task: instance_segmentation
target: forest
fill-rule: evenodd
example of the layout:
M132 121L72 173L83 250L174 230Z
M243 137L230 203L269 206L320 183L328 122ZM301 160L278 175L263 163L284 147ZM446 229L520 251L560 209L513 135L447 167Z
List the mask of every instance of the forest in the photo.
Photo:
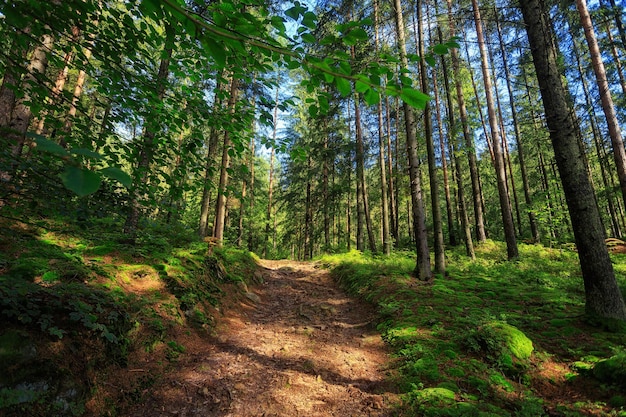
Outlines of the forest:
M257 293L273 279L290 279L288 268L314 276L309 265L328 269L334 283L375 310L372 322L397 362L391 392L384 386L359 393L370 415L513 415L517 416L626 415L626 153L622 132L626 119L626 6L622 0L394 0L390 1L154 0L0 0L0 415L172 415L140 412L148 394L192 356L191 333L214 337L227 310L244 301L261 306ZM262 415L234 411L234 387L225 394L206 394L205 409L188 415ZM314 314L294 306L300 317L313 322L332 310L327 301L304 301L321 308ZM340 415L282 411L267 415ZM318 379L337 378L318 371Z

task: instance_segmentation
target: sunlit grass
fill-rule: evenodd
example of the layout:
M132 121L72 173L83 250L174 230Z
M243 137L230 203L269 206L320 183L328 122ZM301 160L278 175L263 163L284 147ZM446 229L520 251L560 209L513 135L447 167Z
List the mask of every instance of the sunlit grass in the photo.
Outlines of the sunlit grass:
M613 348L623 343L625 335L602 331L589 325L584 319L584 290L577 254L568 248L551 249L536 245L519 244L520 259L512 262L506 261L506 248L502 242L489 241L476 247L477 258L474 262L464 255L462 247L447 251L447 274L428 284L421 283L410 276L416 261L412 253L396 253L389 257L364 255L356 251L341 255L323 256L320 261L331 268L335 277L348 291L376 304L380 315L379 329L399 359L400 385L407 394L407 402L412 413L425 416L500 415L541 415L547 400L541 397L541 385L546 378L555 378L573 384L576 378L591 378L582 371L572 380L569 364L591 353L609 358ZM503 342L496 336L482 331L488 328L507 328L504 323L514 326L530 338L535 348L530 360L512 360L505 351L499 350ZM609 415L618 415L600 399L617 388L598 383L592 377L587 383L595 387L588 392L584 389L576 394L586 399L583 406L566 398L558 407L569 415L581 415L601 409ZM442 411L440 399L429 390L446 388L455 394L455 400ZM626 269L626 255L613 256L616 274L623 288ZM542 362L564 375L541 375ZM570 393L578 388L563 386L562 393Z

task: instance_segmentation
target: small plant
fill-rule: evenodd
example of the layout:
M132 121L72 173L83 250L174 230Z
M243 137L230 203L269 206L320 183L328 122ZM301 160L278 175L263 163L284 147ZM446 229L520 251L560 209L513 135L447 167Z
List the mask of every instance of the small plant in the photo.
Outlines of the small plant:
M179 356L186 351L185 347L179 344L176 341L172 340L168 342L167 343L167 347L166 358L171 361L178 359Z

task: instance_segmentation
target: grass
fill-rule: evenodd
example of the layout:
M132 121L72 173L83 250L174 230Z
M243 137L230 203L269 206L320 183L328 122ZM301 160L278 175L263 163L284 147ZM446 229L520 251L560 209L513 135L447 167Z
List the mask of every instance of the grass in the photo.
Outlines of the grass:
M623 392L626 385L624 353L625 333L607 331L585 320L583 284L576 253L568 249L553 249L532 245L520 245L520 261L506 262L504 245L490 241L477 247L477 261L471 261L456 249L447 252L447 274L429 283L421 283L410 277L415 261L414 255L407 253L381 257L366 256L354 251L347 254L321 257L321 262L330 267L335 278L349 291L377 305L379 317L378 328L398 359L398 383L405 395L406 414L429 416L537 416L549 415L580 416L588 415L626 416ZM626 256L612 255L619 282L624 293L626 288Z

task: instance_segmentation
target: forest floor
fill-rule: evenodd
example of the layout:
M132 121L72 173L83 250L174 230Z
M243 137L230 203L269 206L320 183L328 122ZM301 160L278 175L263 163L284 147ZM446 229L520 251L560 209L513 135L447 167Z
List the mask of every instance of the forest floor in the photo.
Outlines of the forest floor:
M156 363L148 363L150 356L130 358L129 367L113 377L123 386L123 380L136 381L139 373L150 386L139 394L142 399L130 401L126 410L122 406L120 415L135 416L346 416L389 416L399 399L387 369L390 359L386 347L375 329L373 307L361 300L347 296L332 279L328 271L316 268L314 264L289 261L261 261L263 282L249 289L243 284L245 297L227 297L222 304L222 317L216 317L216 328L212 335L189 331L176 336L176 342L184 348L184 354L174 358L166 371L155 380L150 379L150 369L163 369Z

